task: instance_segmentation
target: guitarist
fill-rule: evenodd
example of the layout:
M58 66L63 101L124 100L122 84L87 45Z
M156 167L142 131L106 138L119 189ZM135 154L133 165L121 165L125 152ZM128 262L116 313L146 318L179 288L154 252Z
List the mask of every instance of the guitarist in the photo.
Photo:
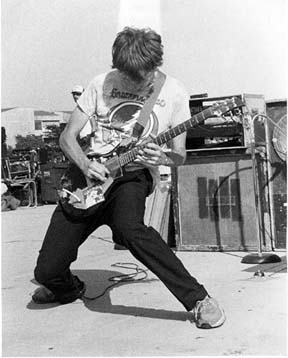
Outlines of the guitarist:
M143 222L146 197L153 191L159 175L158 166L163 165L172 167L182 165L186 158L185 142L186 134L182 134L172 139L169 151L148 140L161 132L190 118L189 97L182 84L177 80L167 75L147 124L144 129L138 131L138 142L148 142L139 152L136 160L124 167L122 176L114 180L111 186L105 195L105 201L101 202L94 213L82 220L75 220L68 216L59 203L54 212L38 257L34 278L43 286L32 295L33 302L41 304L55 302L66 304L84 296L85 284L76 276L71 273L70 264L77 259L78 248L95 229L105 224L111 228L119 244L124 246L141 262L158 277L182 304L187 311L193 311L197 328L213 328L222 325L225 320L224 312L215 300L209 296L205 288L193 278L154 228L145 226ZM162 65L163 49L160 35L150 29L139 29L127 27L117 35L112 47L112 70L107 73L96 76L89 84L79 99L69 122L62 133L60 140L60 146L69 159L78 167L90 183L96 180L105 183L110 172L105 165L105 160L99 161L89 159L77 142L77 137L91 116L96 112L97 127L89 153L98 153L103 159L124 142L130 147L133 130L141 107L147 98L151 96L156 82L163 75L158 68Z

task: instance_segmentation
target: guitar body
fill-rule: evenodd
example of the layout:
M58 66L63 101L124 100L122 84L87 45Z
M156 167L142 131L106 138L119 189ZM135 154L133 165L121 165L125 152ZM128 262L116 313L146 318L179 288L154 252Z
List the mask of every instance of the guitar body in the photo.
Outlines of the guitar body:
M93 181L86 178L80 169L76 165L71 163L61 179L61 188L58 192L60 199L60 203L65 214L74 220L80 221L94 215L100 205L105 199L105 195L115 180L123 175L123 171L119 163L118 156L115 155L107 161L106 167L110 170L110 176L106 179L104 183L100 181Z

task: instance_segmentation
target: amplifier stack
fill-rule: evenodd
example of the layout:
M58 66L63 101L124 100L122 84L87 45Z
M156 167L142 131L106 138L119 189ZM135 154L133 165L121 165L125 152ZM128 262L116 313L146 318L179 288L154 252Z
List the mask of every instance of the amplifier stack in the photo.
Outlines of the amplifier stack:
M261 234L263 251L269 251L283 245L283 240L276 236L280 229L275 227L274 207L276 203L272 185L270 147L265 119L267 106L263 95L238 95L244 104L240 113L235 114L231 113L229 117L209 118L203 125L188 131L187 136L187 160L185 165L172 170L172 199L174 216L176 248L180 250L211 251L240 251L257 251L259 244L259 235ZM214 104L230 97L238 97L234 96L212 98L204 97L194 97L190 99L191 115L195 114ZM256 152L256 171L253 170L251 151L252 145ZM258 226L256 207L258 197L260 202L260 225ZM259 189L255 193L255 178Z

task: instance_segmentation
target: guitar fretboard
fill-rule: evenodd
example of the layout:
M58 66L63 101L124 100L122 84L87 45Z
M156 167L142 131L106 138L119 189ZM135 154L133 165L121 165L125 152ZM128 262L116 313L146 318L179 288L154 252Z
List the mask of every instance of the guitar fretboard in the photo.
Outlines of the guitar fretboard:
M153 142L160 146L162 145L191 128L195 127L204 122L204 120L212 116L214 112L213 112L211 108L208 108L203 111L195 115L191 118L180 124L164 132L159 134L156 138L153 139ZM139 149L144 148L140 145L135 147L129 151L120 155L119 158L119 162L122 167L132 162L136 159Z

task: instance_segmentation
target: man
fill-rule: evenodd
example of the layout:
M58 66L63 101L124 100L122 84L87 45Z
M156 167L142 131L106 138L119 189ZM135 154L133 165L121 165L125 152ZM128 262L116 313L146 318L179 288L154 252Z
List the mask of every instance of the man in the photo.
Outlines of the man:
M186 158L185 142L187 134L183 133L171 140L169 152L152 142L141 148L136 160L124 168L123 176L115 180L105 196L105 201L100 203L95 214L82 221L74 220L65 214L59 204L53 215L40 252L35 270L35 279L45 287L34 294L33 300L38 303L59 302L63 304L71 302L84 296L85 284L69 270L71 263L76 260L79 247L94 230L104 224L110 226L119 244L128 248L133 255L157 276L183 305L187 311L193 311L196 324L198 328L213 328L222 325L225 320L224 312L215 300L209 296L203 285L190 275L181 262L156 231L151 227L146 227L143 222L146 197L152 192L156 182L159 165L176 166L183 164ZM90 181L96 180L105 182L109 172L102 162L89 160L77 142L77 137L91 115L97 114L97 128L91 150L106 155L121 142L130 137L133 126L139 113L139 108L152 93L154 84L162 74L159 69L162 64L163 48L160 35L149 29L137 29L127 27L117 35L112 48L112 70L93 79L78 100L78 106L73 112L70 120L60 138L61 148L71 161L76 164ZM150 138L161 132L182 122L190 117L189 104L189 97L181 82L167 75L165 81L149 119L149 122L142 134L142 138Z
M72 96L75 102L76 104L78 100L78 99L82 94L84 92L84 88L80 85L77 85L73 86L73 87L71 91Z

